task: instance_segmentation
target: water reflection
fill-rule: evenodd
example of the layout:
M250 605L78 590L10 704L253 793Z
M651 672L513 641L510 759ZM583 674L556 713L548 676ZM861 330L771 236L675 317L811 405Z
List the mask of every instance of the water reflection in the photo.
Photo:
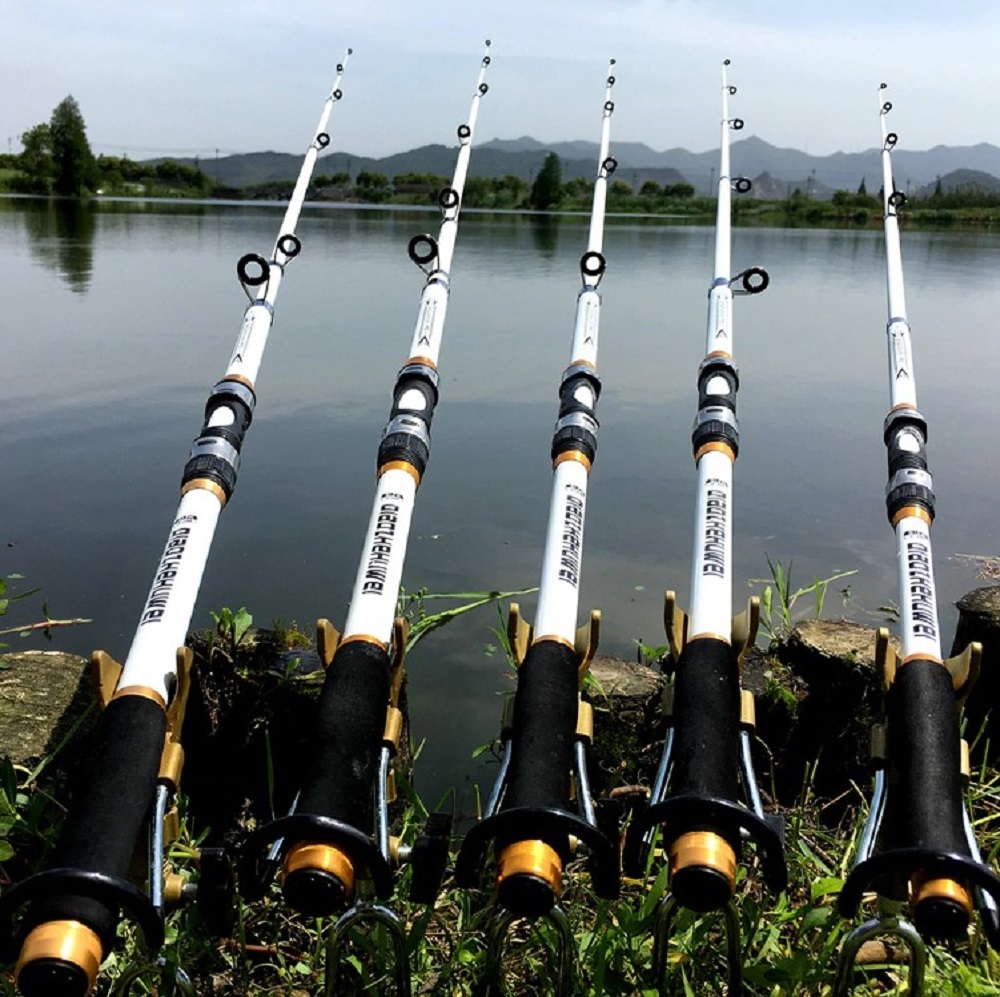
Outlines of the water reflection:
M47 269L59 274L73 292L82 294L88 291L93 271L94 241L96 230L93 205L85 201L53 199L25 201L23 214L25 230L31 255Z
M101 201L89 206L0 197L0 245L10 286L0 371L0 418L5 428L0 550L62 612L94 618L87 631L59 635L64 647L84 653L93 645L123 650L146 592L206 390L225 365L244 307L232 264L242 253L272 246L284 205ZM210 624L206 606L247 605L261 621L338 616L347 605L371 499L374 454L394 377L410 336L422 278L405 254L411 235L436 228L436 210L392 211L315 205L299 221L304 253L288 273L261 376L261 398L235 499L216 538L193 625ZM737 468L734 573L741 581L767 572L764 552L793 565L800 581L852 567L852 604L873 611L896 593L894 549L884 510L885 452L880 432L886 409L884 249L879 230L740 228L734 234L734 270L757 263L772 274L769 292L737 305L736 356L741 368L741 453ZM529 586L536 583L550 489L548 452L558 379L569 346L578 260L586 244L588 218L469 212L462 219L442 362L442 404L435 418L433 460L416 511L405 584L440 592ZM694 486L690 439L714 247L713 225L616 215L607 221L601 333L601 448L589 496L582 606L604 610L603 651L633 655L635 638L660 644L663 588L687 598ZM947 629L955 617L949 603L978 582L953 554L995 551L1000 465L987 446L972 446L969 428L997 424L987 386L1000 381L1000 353L988 338L1000 306L1000 288L989 278L1000 259L1000 238L990 232L906 232L903 246L922 409L932 426L931 461L940 498L935 530L939 600ZM465 784L471 752L496 725L496 690L507 687L503 659L483 653L493 616L465 617L417 650L411 691L414 731L431 731L420 772L425 796ZM96 563L102 566L101 584L83 584Z
M561 217L555 214L544 213L529 215L532 236L538 251L544 256L550 257L554 256L558 246L558 236Z

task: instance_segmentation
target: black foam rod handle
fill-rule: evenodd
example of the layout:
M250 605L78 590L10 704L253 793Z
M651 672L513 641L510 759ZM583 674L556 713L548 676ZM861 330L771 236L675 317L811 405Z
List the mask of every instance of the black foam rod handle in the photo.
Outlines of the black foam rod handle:
M544 640L532 644L519 668L511 735L511 755L507 787L502 810L524 807L568 807L578 707L578 656L574 649L558 641Z
M125 878L141 831L152 804L166 732L166 712L158 702L137 694L112 699L99 719L92 776L73 801L51 866L100 873L117 878ZM79 920L97 933L106 953L114 941L119 912L95 900L79 896L59 895L37 900L28 910L21 932L47 921Z
M737 656L729 644L717 638L699 638L686 643L676 669L673 712L674 722L672 795L700 795L736 801L738 792L740 702L740 688Z
M377 644L358 640L340 644L328 668L319 704L318 728L297 812L333 818L366 833L371 833L374 821L374 790L389 698L391 665L389 653Z
M965 855L969 854L964 830L962 794L959 715L950 674L939 662L919 659L910 661L899 669L886 698L886 704L894 782L890 785L887 815L892 847L918 847Z

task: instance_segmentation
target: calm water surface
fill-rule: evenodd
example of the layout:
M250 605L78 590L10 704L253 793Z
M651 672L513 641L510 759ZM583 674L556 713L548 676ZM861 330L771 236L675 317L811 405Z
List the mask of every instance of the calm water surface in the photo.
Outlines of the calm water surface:
M93 617L92 626L57 632L54 644L83 654L98 646L124 658L176 505L179 477L209 389L224 371L245 307L233 266L245 251L270 252L282 206L109 204L63 210L28 200L0 200L0 240L5 276L0 375L3 487L0 493L0 569L43 587L52 615ZM406 357L423 278L405 256L409 236L438 229L435 213L310 208L299 223L305 251L288 269L258 384L259 402L234 499L221 519L193 625L208 625L210 608L248 606L261 625L277 617L306 624L323 615L343 623L373 493L375 452L396 371ZM741 369L741 449L735 483L735 578L766 575L765 553L794 564L793 583L853 568L851 617L896 598L894 542L884 514L885 453L880 430L888 406L881 232L739 229L734 240L734 264L767 266L772 288L735 306L735 355ZM586 220L466 213L461 224L441 365L442 400L435 418L433 456L416 510L404 584L439 592L537 585L550 482L548 454L560 373L569 358L579 258L586 241ZM608 223L600 353L602 436L589 496L581 607L604 610L603 651L633 656L635 638L662 644L662 589L688 590L695 481L689 442L712 262L714 230L632 218ZM939 501L935 537L939 598L947 634L954 625L953 601L978 581L960 554L995 554L1000 470L995 396L1000 360L993 332L1000 309L1000 237L986 234L906 232L903 249L920 405L930 423L930 459ZM487 784L493 773L469 754L496 732L507 667L491 649L496 615L484 611L428 639L409 661L414 736L428 738L417 783L429 798L453 785L467 803L472 779ZM832 591L825 611L841 613L839 595Z

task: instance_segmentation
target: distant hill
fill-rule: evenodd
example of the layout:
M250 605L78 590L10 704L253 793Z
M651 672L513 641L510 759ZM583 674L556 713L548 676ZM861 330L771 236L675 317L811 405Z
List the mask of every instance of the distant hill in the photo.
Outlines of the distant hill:
M996 193L1000 192L1000 181L997 177L983 171L967 169L959 169L946 174L940 177L941 189L943 193L976 193L983 192ZM926 185L912 192L916 197L928 197L933 195L937 186L937 180Z
M856 190L864 178L868 190L877 190L881 183L880 153L876 148L857 153L838 152L827 156L812 156L800 150L776 147L756 136L733 142L731 149L734 174L757 177L767 173L776 190L798 187L821 198L838 189ZM528 181L537 174L549 151L560 156L564 180L595 175L599 144L585 141L545 143L526 136L512 140L494 139L477 145L471 161L470 176L497 177L512 174ZM660 183L690 182L701 193L710 193L718 165L718 150L695 153L679 148L658 152L641 143L625 142L612 144L612 154L619 162L619 178L638 186L650 178ZM895 150L893 157L896 180L901 188L914 190L958 171L969 171L993 177L1000 176L1000 148L988 143L959 147L938 146L926 151ZM429 145L379 159L335 151L319 159L317 173L349 172L352 177L365 170L393 176L413 172L451 176L454 166L456 148L442 145ZM295 181L301 162L300 155L265 152L201 160L181 159L187 165L197 165L225 186L238 187L273 181Z

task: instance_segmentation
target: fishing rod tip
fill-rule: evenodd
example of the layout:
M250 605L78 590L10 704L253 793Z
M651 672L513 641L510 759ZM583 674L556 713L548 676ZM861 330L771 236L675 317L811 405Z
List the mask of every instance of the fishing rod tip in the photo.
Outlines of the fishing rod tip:
M888 85L888 84L884 82L881 82L879 87L880 91L882 89L886 89Z
M727 58L728 59L725 59L723 64L724 66L728 66L731 64L731 60Z
M350 55L354 54L353 53L353 48L350 48L350 46L347 50L347 54Z
M610 65L615 65L616 63L616 59L612 58L610 60Z
M490 47L491 45L491 41L490 39L486 39L485 42L486 47Z

